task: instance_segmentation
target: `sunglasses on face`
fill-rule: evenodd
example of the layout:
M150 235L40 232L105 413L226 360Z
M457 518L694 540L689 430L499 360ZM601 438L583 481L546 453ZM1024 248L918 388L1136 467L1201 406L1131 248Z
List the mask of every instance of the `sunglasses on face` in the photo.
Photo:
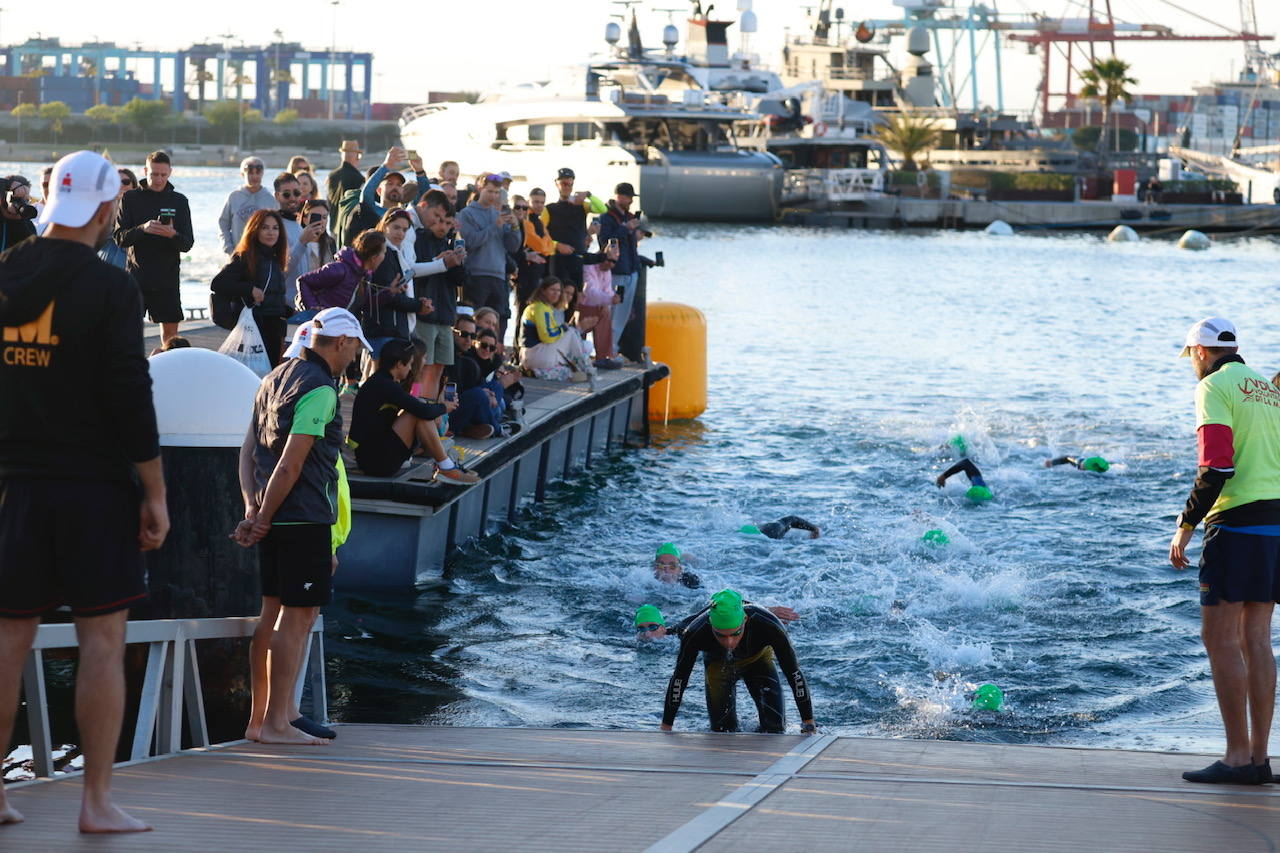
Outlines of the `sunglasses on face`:
M123 178L121 181L121 185L125 187L133 187L133 182L127 178Z
M654 568L660 571L672 571L681 569L681 564L678 562L671 562L667 563L659 561L655 561Z
M296 191L281 191L280 196L284 198L299 198L303 196L302 191L298 190Z
M468 332L455 329L454 332L457 336L464 338L474 338L476 333L472 332Z
M517 211L525 211L529 210L529 205L516 205L512 208Z
M491 344L477 344L477 348L482 351L496 351L497 347Z

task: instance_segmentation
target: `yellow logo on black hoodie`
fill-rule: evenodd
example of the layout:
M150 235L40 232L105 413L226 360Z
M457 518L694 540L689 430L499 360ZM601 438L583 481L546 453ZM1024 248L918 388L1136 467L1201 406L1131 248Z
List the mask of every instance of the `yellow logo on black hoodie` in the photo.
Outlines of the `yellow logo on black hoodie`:
M5 366L49 368L53 350L60 343L59 337L52 332L52 325L55 302L51 301L41 315L34 321L18 326L4 327L2 335L3 348L0 352L0 360Z

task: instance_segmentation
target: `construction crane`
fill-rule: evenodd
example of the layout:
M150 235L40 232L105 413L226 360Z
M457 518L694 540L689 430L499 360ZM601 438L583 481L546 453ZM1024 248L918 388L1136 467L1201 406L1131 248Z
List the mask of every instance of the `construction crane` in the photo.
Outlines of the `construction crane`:
M1168 1L1162 0L1165 4L1223 29L1225 33L1214 35L1191 35L1175 33L1170 27L1160 24L1118 22L1111 13L1110 0L1106 0L1104 10L1096 10L1094 2L1090 0L1088 18L1051 18L1036 16L1038 27L1034 33L1014 32L1007 37L1012 41L1027 43L1030 49L1040 51L1043 65L1039 100L1042 120L1050 111L1050 98L1062 96L1070 106L1075 97L1073 89L1080 70L1074 64L1074 51L1077 45L1088 48L1092 60L1097 42L1111 43L1113 55L1116 42L1206 42L1239 41L1244 43L1247 57L1253 49L1265 57L1259 44L1273 37L1258 34L1252 0L1240 0L1243 27L1238 31ZM1052 58L1055 50L1067 60L1062 90L1055 91L1052 82Z

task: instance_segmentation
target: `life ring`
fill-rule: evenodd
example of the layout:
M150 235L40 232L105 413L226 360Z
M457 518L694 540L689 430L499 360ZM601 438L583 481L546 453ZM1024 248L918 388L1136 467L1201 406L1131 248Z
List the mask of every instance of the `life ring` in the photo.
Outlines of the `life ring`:
M825 136L829 128L827 123L818 120L813 126L813 135L818 137Z

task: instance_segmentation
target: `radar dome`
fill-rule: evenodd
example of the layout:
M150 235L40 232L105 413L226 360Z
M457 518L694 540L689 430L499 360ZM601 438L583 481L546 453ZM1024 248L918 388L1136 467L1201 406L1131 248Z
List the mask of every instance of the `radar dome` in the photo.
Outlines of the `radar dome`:
M752 10L748 10L743 13L740 22L740 32L745 34L757 32L758 23L756 15Z
M611 45L615 45L621 40L621 26L616 22L610 22L606 25L605 34L605 41Z
M673 48L678 43L679 37L679 30L672 24L668 24L663 28L662 41L667 48Z

